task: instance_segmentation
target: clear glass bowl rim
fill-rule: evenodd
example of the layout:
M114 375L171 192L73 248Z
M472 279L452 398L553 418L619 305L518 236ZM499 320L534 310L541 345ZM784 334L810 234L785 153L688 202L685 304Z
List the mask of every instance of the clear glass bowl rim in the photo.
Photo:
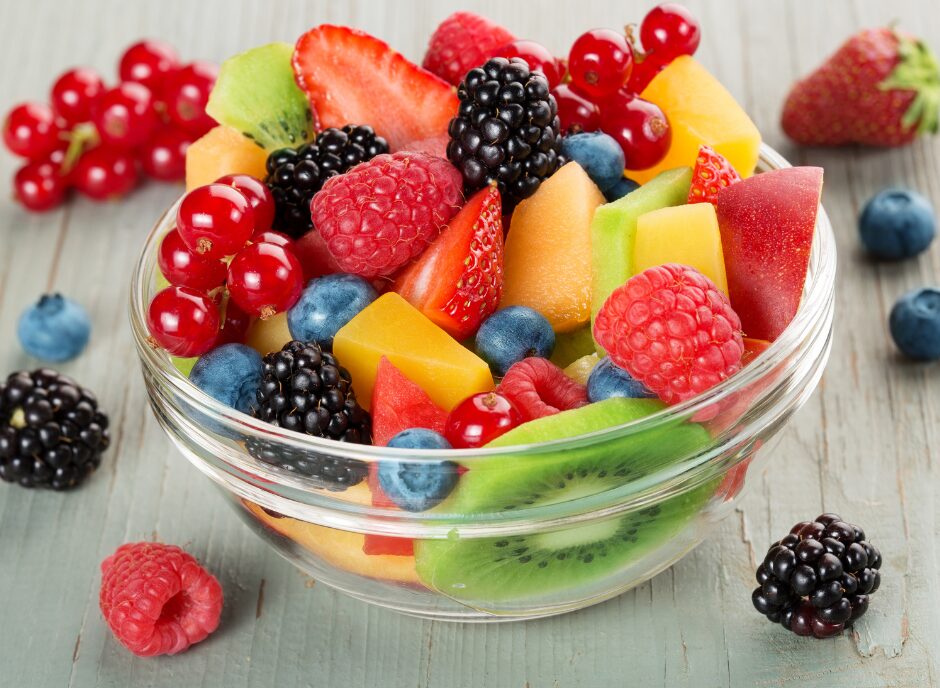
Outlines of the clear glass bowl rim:
M827 305L833 294L836 269L836 245L830 221L824 207L820 205L810 259L810 269L801 304L794 319L768 349L742 371L702 394L643 418L588 434L548 442L471 450L411 450L368 445L355 445L310 436L276 427L230 408L204 393L179 372L168 355L150 344L146 321L150 280L156 267L156 251L180 200L175 203L162 214L149 233L132 274L129 309L133 335L142 363L148 372L170 386L195 410L219 426L244 436L275 442L295 448L329 453L335 457L371 462L379 460L439 461L449 460L472 466L473 460L496 456L508 456L549 449L561 451L570 446L613 440L628 434L641 432L678 419L686 419L757 381L802 347L804 336L825 314ZM792 166L789 162L767 144L761 144L759 165L765 172ZM277 483L279 473L258 461L259 471ZM291 484L296 476L283 476Z

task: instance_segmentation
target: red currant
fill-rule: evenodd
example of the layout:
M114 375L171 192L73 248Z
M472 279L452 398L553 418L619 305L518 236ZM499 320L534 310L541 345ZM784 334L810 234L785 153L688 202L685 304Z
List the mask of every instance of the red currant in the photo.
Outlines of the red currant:
M524 59L528 64L531 71L541 71L545 75L550 88L554 88L561 80L563 72L559 70L558 62L548 49L536 42L529 40L517 40L509 43L497 50L494 56L509 58L517 57Z
M94 200L108 200L120 198L132 190L138 181L138 173L133 155L125 150L102 145L87 152L79 159L72 173L73 184L82 194Z
M246 243L254 232L254 213L247 198L240 192L230 186L219 184L211 184L192 190L184 196L177 213L177 227L183 240L192 251L209 258L220 259L238 252Z
M144 40L130 46L120 58L119 67L119 73L121 81L128 82L136 82L144 85L156 93L167 75L179 67L178 57L174 49L164 42L153 40Z
M174 229L165 236L161 243L158 253L158 264L163 275L172 285L189 287L201 291L209 291L224 284L228 267L221 260L209 258L192 252L184 243L178 231Z
M187 148L194 141L191 135L175 127L163 126L138 150L138 158L145 173L151 178L163 181L177 181L185 178L185 157Z
M155 132L159 124L159 119L154 106L153 95L147 87L135 82L125 82L101 95L92 108L92 120L103 142L112 145L132 148L145 143Z
M173 72L165 81L162 91L162 98L166 105L166 113L171 122L197 137L202 136L217 124L204 110L218 73L218 68L214 64L196 61Z
M552 92L556 100L562 131L569 133L586 132L599 130L599 111L596 105L577 93L567 84L560 84Z
M667 66L668 62L663 62L657 54L651 53L647 53L644 59L635 61L634 67L626 89L630 93L640 94L658 73Z
M215 183L228 185L241 192L248 200L254 212L255 224L255 235L270 230L274 221L275 211L275 203L269 187L262 181L252 176L244 174L232 174L218 179Z
M304 285L303 269L295 255L284 247L268 243L255 243L241 250L229 265L227 282L231 299L243 310L250 315L267 318L290 308L299 298Z
M93 104L105 89L102 79L95 70L78 67L70 70L62 74L53 85L50 96L50 101L55 115L63 119L69 124L77 124L89 121Z
M254 243L271 243L285 248L296 256L296 245L293 239L284 233L272 230L262 232L256 232L250 240Z
M7 148L16 155L32 160L42 159L58 146L60 131L51 108L43 104L29 102L15 106L8 114L3 126L3 139Z
M225 315L221 330L220 330L216 345L220 345L228 343L243 343L246 337L252 318L238 307L230 297L226 297L222 309Z
M700 43L701 33L698 21L684 6L673 3L665 3L651 9L644 18L640 28L640 38L645 51L656 54L664 64L681 55L693 55Z
M476 394L464 400L451 411L446 421L444 435L454 448L479 448L522 423L522 416L513 403L506 397L496 392L485 392Z
M218 306L208 295L187 287L171 286L156 294L150 304L148 311L148 327L153 340L172 355L182 357L199 356L214 347L220 328L220 318Z
M657 105L624 91L620 91L613 97L604 102L601 107L600 118L601 129L620 143L625 155L626 168L632 170L640 170L649 168L661 161L668 151L671 143L671 129L664 113Z
M65 198L68 187L67 180L61 173L60 165L55 163L51 159L44 161L36 161L28 163L17 171L14 178L14 193L16 200L28 210L38 212L50 210L60 205Z
M633 67L634 56L632 47L625 36L609 29L594 29L583 34L574 42L569 54L568 67L573 88L596 103L618 91L628 80Z

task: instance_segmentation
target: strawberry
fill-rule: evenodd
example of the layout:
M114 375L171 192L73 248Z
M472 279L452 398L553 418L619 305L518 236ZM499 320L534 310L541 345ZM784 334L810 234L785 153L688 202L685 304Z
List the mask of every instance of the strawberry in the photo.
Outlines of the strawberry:
M297 82L307 95L320 130L330 127L341 127L351 122L368 122L387 140L393 153L405 144L445 133L451 118L456 114L458 103L454 89L441 79L412 63L381 40L355 29L325 24L314 28L301 36L296 45L292 60Z
M400 273L393 289L454 338L461 340L474 333L482 321L496 310L501 296L503 280L503 230L501 200L498 190L493 186L478 191L451 221L441 234L419 258Z
M715 205L719 190L741 180L740 176L734 168L724 157L708 146L702 145L698 152L687 202L691 203L707 202Z
M459 11L450 15L439 25L430 38L429 45L423 63L424 68L455 86L460 83L467 71L484 63L495 54L497 49L515 40L514 36L506 29L477 14L464 11Z
M809 145L843 145L855 143L876 146L897 146L909 143L920 133L937 133L940 104L940 68L934 56L923 42L890 28L862 30L848 39L839 50L814 72L794 85L786 100L782 117L783 130L796 142Z

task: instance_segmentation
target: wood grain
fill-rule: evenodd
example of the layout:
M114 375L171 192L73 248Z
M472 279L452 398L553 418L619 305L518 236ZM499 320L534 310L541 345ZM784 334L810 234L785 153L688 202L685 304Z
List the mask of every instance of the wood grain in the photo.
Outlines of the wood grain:
M80 200L44 216L26 215L9 200L0 204L0 361L0 374L34 365L13 341L16 318L42 291L60 290L87 306L96 325L88 352L62 369L96 390L113 420L114 444L97 476L75 494L61 495L0 486L0 687L106 687L485 686L850 686L857 688L936 685L940 654L937 487L940 482L940 367L905 364L894 352L884 324L891 305L907 288L940 281L940 249L902 265L876 265L861 257L854 222L867 196L886 185L911 185L940 205L940 142L932 140L891 152L797 150L784 141L777 122L785 90L855 29L896 19L940 49L940 8L931 0L688 1L705 26L700 58L746 106L768 141L795 162L826 167L825 203L835 227L840 253L835 345L821 388L784 433L769 468L712 538L672 569L614 601L575 614L525 624L466 626L416 620L366 606L315 583L280 559L236 521L219 494L178 455L151 417L134 356L126 314L127 286L133 260L151 223L180 191L172 186L150 184L124 203L98 205ZM112 77L121 47L143 35L168 39L184 57L216 60L268 40L293 40L302 30L319 22L350 23L380 36L416 59L436 22L457 6L480 11L561 54L582 30L639 20L648 4L637 0L557 2L319 0L123 2L119 0L33 0L0 3L0 107L44 96L55 75L76 62L96 67ZM883 584L867 616L851 634L825 642L810 642L785 633L756 616L749 600L755 559L796 521L833 509L860 523L884 554ZM121 542L153 538L185 546L220 576L227 598L221 630L196 649L176 658L137 660L113 641L97 607L98 563ZM0 178L11 178L15 161L1 156Z

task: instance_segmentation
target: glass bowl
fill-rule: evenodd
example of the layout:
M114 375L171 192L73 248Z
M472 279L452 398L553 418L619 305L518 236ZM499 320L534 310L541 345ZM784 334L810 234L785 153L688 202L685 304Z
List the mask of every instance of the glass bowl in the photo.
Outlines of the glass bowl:
M614 597L659 573L690 551L733 507L751 478L769 458L769 442L811 394L822 375L831 345L836 248L829 219L821 207L801 306L794 320L776 341L741 372L701 396L638 419L616 417L616 426L572 438L504 448L420 451L345 444L282 430L218 403L187 381L166 353L149 345L145 311L157 287L157 248L175 218L175 205L162 216L149 235L133 275L130 308L131 322L150 403L160 424L190 462L219 486L243 521L277 552L317 580L367 602L421 617L463 621L495 621L534 618L572 611ZM366 476L384 461L400 461L416 471L457 479L452 496L427 511L411 512L373 498ZM345 490L334 490L316 478L267 463L273 457L288 457L300 466L333 461L350 467L363 481ZM779 154L763 146L758 171L790 166Z

